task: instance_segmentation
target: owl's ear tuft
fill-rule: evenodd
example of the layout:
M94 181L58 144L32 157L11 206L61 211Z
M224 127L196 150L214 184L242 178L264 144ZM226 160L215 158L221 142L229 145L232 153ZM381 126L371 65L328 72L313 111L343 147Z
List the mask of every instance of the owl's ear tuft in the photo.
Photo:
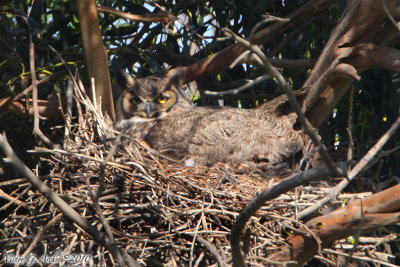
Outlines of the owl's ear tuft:
M120 68L118 64L113 60L112 65L112 72L114 77L115 77L118 84L121 88L122 89L128 89L134 87L136 82L134 81L136 80Z
M119 86L123 89L129 89L134 87L136 82L135 83L135 79L133 78L128 74L120 69L116 72L116 79Z
M186 73L185 72L183 68L184 67L178 67L168 72L166 76L167 77L167 81L166 88L168 89L175 85L176 88L180 88L185 85L182 83L184 82Z

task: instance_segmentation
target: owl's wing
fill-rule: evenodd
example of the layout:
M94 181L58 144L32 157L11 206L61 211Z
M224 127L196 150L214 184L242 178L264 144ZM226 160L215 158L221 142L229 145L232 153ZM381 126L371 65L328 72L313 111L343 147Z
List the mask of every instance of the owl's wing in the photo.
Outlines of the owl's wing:
M264 113L251 110L231 109L227 109L219 110L211 114L204 115L193 130L193 134L190 140L191 144L188 151L193 154L201 154L208 155L210 161L241 162L251 160L260 156L266 158L270 161L280 161L282 157L286 157L298 151L302 146L302 140L298 133L296 132L285 123L273 117L268 117Z
M203 118L197 126L197 129L193 131L192 142L196 144L200 144L215 145L219 144L231 138L234 138L235 134L235 129L229 126L231 121L224 119L215 119L211 117L207 118Z

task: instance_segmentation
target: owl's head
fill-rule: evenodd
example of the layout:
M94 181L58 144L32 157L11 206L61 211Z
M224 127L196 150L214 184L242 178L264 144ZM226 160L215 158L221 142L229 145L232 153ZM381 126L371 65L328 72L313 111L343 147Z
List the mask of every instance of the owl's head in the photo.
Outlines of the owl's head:
M151 76L138 79L134 79L126 73L120 73L117 78L119 85L125 90L117 102L117 113L118 121L136 118L136 121L143 119L145 120L161 118L169 113L191 105L191 101L185 96L183 91L179 89L166 78Z

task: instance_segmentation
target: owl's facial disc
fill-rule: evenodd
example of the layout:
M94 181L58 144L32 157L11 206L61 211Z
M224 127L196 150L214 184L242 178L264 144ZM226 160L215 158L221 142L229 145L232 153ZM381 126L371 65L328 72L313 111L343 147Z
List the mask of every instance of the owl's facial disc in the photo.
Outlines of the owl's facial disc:
M166 114L175 104L177 100L176 96L174 92L170 90L166 90L158 95L156 98L149 99L139 97L130 92L127 92L123 99L123 107L125 111L132 116L144 118L157 118L161 116Z

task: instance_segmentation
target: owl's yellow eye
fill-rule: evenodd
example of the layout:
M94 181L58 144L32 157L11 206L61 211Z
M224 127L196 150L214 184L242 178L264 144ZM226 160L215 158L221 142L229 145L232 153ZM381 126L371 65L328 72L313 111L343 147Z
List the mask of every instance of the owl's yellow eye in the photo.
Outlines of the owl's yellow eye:
M165 95L162 95L158 96L156 100L157 100L158 103L163 104L164 104L168 101L169 97Z
M130 102L135 105L139 104L141 101L138 97L134 96L130 99Z

